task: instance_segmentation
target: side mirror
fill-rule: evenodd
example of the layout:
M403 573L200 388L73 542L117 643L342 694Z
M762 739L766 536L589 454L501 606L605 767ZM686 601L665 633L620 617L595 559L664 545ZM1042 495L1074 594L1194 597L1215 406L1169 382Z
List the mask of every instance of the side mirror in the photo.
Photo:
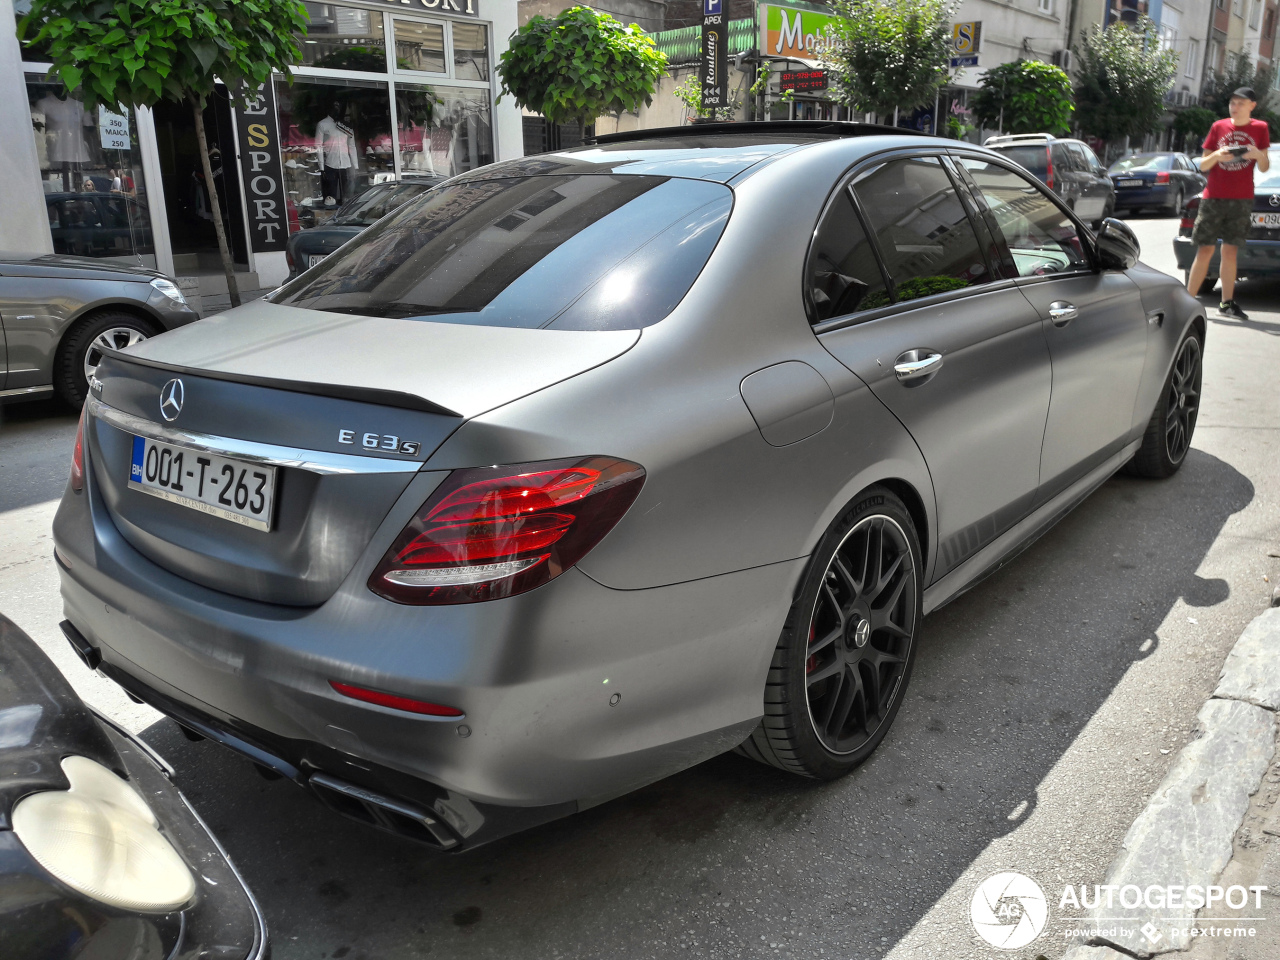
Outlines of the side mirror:
M1126 270L1132 267L1138 262L1140 255L1140 244L1135 234L1124 222L1114 218L1106 218L1102 222L1095 239L1098 256L1102 269L1117 270Z

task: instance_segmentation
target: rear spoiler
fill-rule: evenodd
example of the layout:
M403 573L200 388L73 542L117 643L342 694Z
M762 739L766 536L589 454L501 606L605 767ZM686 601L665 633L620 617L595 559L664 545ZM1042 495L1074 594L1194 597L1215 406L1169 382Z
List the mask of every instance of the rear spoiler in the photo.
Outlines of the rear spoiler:
M103 347L100 353L122 362L162 370L176 374L263 387L318 396L377 404L461 419L462 414L412 394L396 391L346 385L286 380L267 377L229 373L215 370L189 368L180 365L157 362Z

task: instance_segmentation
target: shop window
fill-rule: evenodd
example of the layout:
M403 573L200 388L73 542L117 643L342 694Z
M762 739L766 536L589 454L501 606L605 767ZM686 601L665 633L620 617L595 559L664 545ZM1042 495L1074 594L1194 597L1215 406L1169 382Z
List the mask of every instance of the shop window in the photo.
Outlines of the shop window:
M454 75L456 79L466 80L489 81L489 56L486 27L482 24L455 22L453 26Z
M403 20L396 18L393 23L397 69L440 74L446 74L446 62L443 24Z
M310 21L305 35L299 39L304 64L315 67L383 73L387 72L385 45L384 15L379 12L332 4L304 2Z
M394 167L389 88L385 82L295 76L292 86L277 77L276 88L284 177L291 229L306 228L329 219L345 200L356 195L373 182L393 176Z
M48 48L48 42L43 42L30 47L24 43L20 43L21 51L21 59L28 62L45 63L49 62L50 58L47 52ZM15 21L20 22L30 12L31 0L14 0ZM33 22L29 27L27 33L27 40L33 39L39 31L39 25Z
M403 173L450 176L493 162L493 139L489 92L485 89L476 89L439 86L428 87L397 84L397 110L401 168Z
M122 115L101 108L88 110L59 83L50 83L31 77L27 83L30 118L56 252L98 257L125 257L154 254L135 118L131 110Z

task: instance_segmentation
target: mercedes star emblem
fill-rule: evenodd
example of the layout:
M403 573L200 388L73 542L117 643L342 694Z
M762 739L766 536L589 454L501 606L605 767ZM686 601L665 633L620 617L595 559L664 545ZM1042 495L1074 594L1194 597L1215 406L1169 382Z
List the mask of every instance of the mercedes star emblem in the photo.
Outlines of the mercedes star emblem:
M1270 205L1275 206L1280 206L1280 194L1272 194L1269 199Z
M184 387L181 380L176 378L167 382L162 389L160 395L160 409L162 417L167 421L174 421L181 412L184 401Z

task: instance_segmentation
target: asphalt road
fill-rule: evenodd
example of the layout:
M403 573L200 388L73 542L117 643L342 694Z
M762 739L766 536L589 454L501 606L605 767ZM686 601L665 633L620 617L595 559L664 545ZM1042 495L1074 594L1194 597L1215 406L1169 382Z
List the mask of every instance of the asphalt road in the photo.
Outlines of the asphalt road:
M262 781L248 764L208 743L189 744L170 722L130 702L74 660L55 626L61 615L47 529L65 478L76 419L49 406L9 407L0 434L0 609L44 644L86 698L138 729L178 767L181 786L220 836L265 907L278 960L417 958L928 957L1062 956L1070 915L1053 908L1046 933L1021 952L999 952L979 941L969 920L969 901L982 878L1006 868L1032 875L1055 897L1063 884L1099 883L1125 832L1190 731L1231 642L1267 601L1280 572L1280 509L1275 470L1280 436L1280 283L1242 283L1237 298L1254 316L1248 323L1210 319L1201 420L1183 471L1164 483L1114 478L1006 569L926 621L915 675L894 729L869 763L836 784L808 783L727 755L590 811L457 857L440 856L336 818L290 783ZM1170 244L1176 220L1135 220L1148 263L1175 273Z

